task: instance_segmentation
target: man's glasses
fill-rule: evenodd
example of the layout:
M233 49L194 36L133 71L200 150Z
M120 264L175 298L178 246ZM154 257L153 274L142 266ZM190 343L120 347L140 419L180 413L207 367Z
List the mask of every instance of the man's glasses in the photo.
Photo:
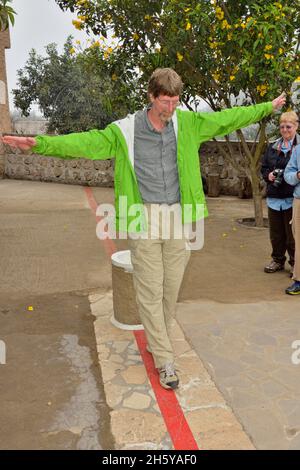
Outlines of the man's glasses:
M180 101L163 100L158 97L157 96L157 100L161 102L160 103L164 106L169 107L170 105L175 108L176 106L177 108L180 104Z
M291 125L280 125L280 129L285 129L285 128L289 130L293 128L293 126Z

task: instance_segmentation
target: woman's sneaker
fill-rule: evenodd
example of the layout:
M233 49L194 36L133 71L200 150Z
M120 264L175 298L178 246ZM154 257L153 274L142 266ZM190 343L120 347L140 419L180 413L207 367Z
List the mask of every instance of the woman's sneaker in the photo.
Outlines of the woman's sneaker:
M162 387L166 389L173 389L173 390L177 388L179 384L179 379L176 373L173 363L168 363L162 367L158 369L159 373L159 380Z

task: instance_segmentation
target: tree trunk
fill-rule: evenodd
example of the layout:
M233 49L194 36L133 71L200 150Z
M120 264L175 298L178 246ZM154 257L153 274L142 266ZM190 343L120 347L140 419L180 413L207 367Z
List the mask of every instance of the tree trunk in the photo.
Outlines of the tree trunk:
M241 130L238 130L237 133L239 135L243 148L248 159L249 167L251 178L253 197L255 216L255 225L258 227L263 227L263 213L262 196L262 192L260 186L260 167L261 157L266 141L266 122L262 121L260 125L259 141L257 143L254 154L251 151L248 146L243 134Z
M262 227L264 226L263 219L263 210L262 197L262 193L260 187L260 181L256 171L255 172L251 171L252 188L253 194L253 198L255 217L255 225L258 227Z

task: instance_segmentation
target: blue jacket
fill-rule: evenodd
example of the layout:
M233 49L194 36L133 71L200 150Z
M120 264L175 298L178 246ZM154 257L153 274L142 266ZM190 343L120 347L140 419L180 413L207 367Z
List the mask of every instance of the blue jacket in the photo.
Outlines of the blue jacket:
M294 193L293 194L295 198L299 198L300 200L300 181L297 176L297 172L300 172L300 144L295 147L293 151L290 159L286 167L284 174L284 178L287 183L295 187L294 189Z

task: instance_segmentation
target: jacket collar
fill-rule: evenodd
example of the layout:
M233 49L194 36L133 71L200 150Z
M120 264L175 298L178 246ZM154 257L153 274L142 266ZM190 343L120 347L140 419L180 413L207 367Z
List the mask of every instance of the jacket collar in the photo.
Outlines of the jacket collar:
M278 146L278 144L282 141L282 137L278 139L274 142L274 143L272 147L273 149L277 150ZM300 136L297 132L295 136L296 140L296 145L299 145L300 143Z

